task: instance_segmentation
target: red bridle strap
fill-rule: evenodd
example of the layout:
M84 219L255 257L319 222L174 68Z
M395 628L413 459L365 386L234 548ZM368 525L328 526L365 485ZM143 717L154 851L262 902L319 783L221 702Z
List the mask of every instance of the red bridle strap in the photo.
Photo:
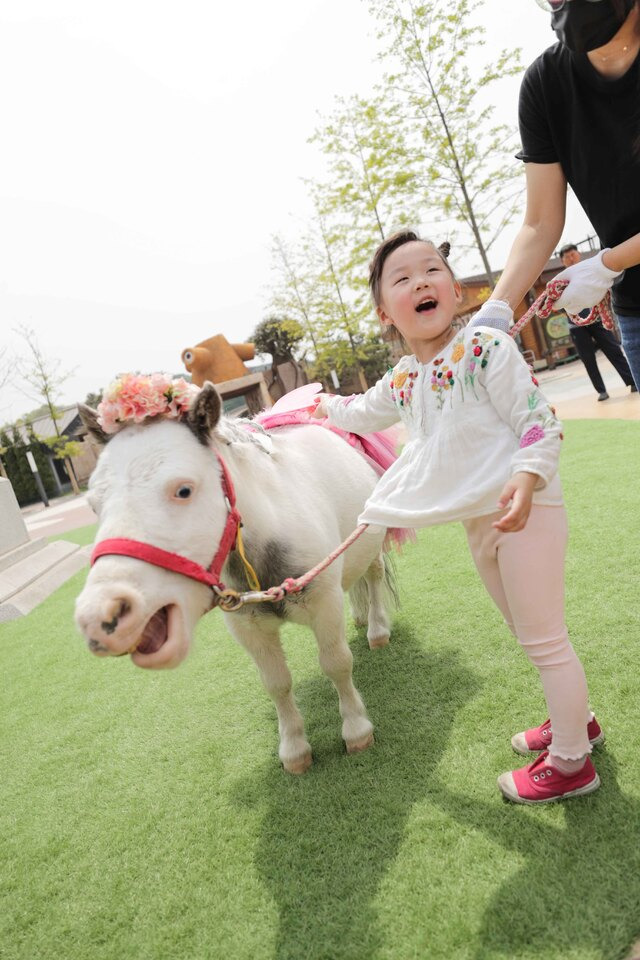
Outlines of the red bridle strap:
M100 557L108 555L120 555L142 560L153 565L181 574L210 586L216 586L225 589L220 579L221 571L229 553L235 545L241 518L235 506L235 492L232 481L222 457L214 450L220 464L222 476L222 489L228 510L225 525L217 551L208 570L201 565L183 556L140 541L126 538L116 538L106 539L96 544L92 552L90 562L92 566Z
M100 558L107 555L118 555L131 557L174 572L179 573L206 584L210 586L219 582L219 578L199 564L180 555L139 541L125 538L113 538L103 540L95 546L91 556L91 566Z

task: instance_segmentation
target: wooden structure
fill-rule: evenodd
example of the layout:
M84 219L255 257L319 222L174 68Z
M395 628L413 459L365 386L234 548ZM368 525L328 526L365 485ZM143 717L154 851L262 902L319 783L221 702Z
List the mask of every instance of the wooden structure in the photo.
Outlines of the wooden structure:
M224 401L242 397L251 416L272 406L272 401L262 372L256 372L216 384L216 388Z

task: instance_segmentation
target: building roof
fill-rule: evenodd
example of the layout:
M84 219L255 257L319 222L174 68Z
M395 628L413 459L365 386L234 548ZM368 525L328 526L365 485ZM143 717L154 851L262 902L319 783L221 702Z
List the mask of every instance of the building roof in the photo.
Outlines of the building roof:
M58 432L71 437L76 434L81 423L77 403L59 410L60 415L57 421ZM46 439L55 437L57 432L53 421L50 415L43 414L30 422L36 436ZM18 430L25 442L29 442L29 433L27 429L27 425L23 423L18 426Z

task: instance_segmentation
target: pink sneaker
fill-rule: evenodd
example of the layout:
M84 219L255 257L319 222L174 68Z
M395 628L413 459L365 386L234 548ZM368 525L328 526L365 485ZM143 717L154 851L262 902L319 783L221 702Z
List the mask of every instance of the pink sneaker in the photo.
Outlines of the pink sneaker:
M548 758L548 752L544 751L528 766L501 775L498 779L498 787L507 799L517 803L526 804L547 803L587 794L596 790L600 785L600 780L588 756L582 768L574 774L568 775L564 774L550 764Z
M549 749L552 739L552 733L549 718L538 727L529 729L513 736L511 742L514 751L523 755L533 752L538 752ZM587 731L591 746L604 743L605 736L595 716L588 724Z

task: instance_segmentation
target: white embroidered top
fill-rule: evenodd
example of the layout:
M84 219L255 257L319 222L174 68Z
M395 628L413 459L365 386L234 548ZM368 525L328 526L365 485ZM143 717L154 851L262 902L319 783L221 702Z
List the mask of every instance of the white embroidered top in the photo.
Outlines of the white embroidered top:
M561 425L511 337L490 327L464 328L430 363L420 363L415 356L406 356L363 396L326 398L326 408L331 424L358 434L381 430L401 420L409 438L398 460L383 474L357 522L392 527L421 527L495 513L502 488L512 474L525 470L539 476L532 502L543 505L562 505L563 499L557 468L562 437Z

